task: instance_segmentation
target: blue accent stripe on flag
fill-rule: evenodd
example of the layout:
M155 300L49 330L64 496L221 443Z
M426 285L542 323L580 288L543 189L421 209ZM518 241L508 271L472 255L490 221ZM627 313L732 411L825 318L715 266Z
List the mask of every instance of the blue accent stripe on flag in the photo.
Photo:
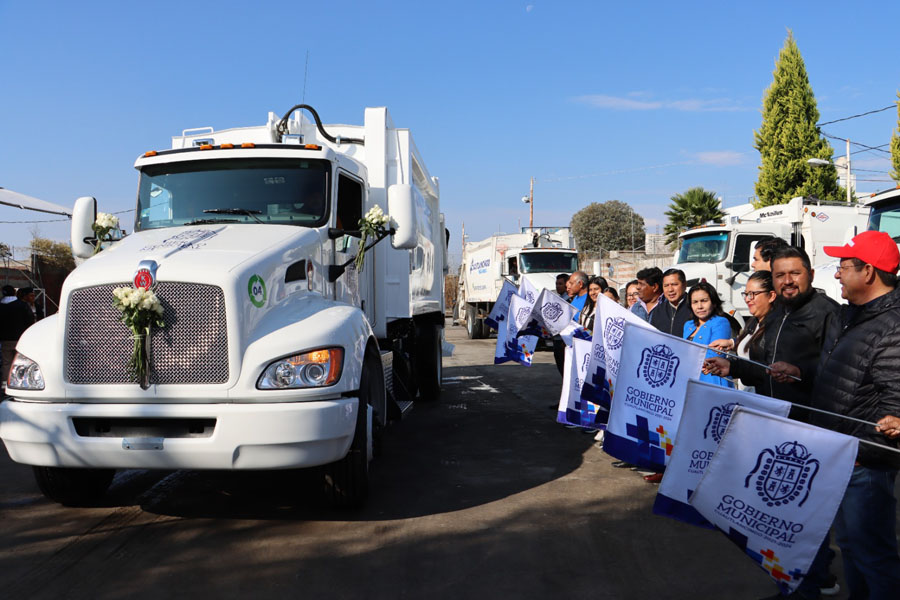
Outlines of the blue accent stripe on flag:
M643 442L639 442L614 434L607 430L604 439L603 450L615 458L634 465L661 470L665 468L665 453L659 448Z
M711 529L716 528L708 521L693 507L688 504L680 502L658 492L652 510L654 514L672 518L689 524Z

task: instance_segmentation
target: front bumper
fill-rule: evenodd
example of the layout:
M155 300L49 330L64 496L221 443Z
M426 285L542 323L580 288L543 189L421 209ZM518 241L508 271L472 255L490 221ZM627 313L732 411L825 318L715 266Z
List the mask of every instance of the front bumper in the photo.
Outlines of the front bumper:
M301 468L325 464L344 458L354 437L358 398L341 398L336 400L261 404L99 404L26 402L8 399L0 403L0 435L11 458L17 462L30 465L55 467L169 469L225 469L258 470ZM76 419L101 419L116 420L141 419L159 422L193 419L215 419L215 426L208 437L141 437L140 433L130 437L79 435L75 426Z

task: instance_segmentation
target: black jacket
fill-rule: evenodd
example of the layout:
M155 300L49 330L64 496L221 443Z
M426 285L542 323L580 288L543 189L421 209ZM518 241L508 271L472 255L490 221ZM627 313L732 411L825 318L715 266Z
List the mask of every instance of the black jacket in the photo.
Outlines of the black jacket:
M673 308L671 304L665 297L661 297L659 303L650 314L649 323L657 329L665 333L678 337L682 337L685 323L693 318L693 316L688 303L687 294L684 294L677 308Z
M816 408L853 417L873 424L886 415L900 416L900 290L895 290L862 306L842 306L839 320L829 324L825 333L825 344L816 374L813 401ZM900 449L900 440L891 440L875 431L873 426L815 413L811 421L819 426L891 447ZM860 443L857 459L865 467L900 469L900 454Z
M6 303L0 303L0 340L18 340L23 332L35 321L34 314L28 304L19 299Z
M732 377L739 377L744 384L756 386L756 393L804 405L809 405L816 368L824 342L825 323L838 319L839 305L825 295L812 292L800 305L789 308L779 301L765 318L764 349L761 355L757 349L750 358L766 365L781 361L796 365L802 371L801 382L778 383L767 374L765 368L738 360L732 360L730 368ZM807 423L810 419L810 411L794 408L791 412L790 417Z

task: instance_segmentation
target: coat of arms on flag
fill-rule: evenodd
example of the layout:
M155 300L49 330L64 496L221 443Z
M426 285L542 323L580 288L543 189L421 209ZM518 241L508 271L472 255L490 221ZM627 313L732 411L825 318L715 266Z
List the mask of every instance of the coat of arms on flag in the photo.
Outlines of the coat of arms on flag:
M767 397L692 379L687 385L682 414L672 452L653 507L654 513L697 525L712 527L691 505L689 501L726 430L734 408L741 405L784 417L789 413L791 403Z
M785 593L795 590L807 573L837 511L853 470L858 443L856 438L738 405L734 410L721 441L690 500L692 506L720 530L771 576Z
M604 439L604 451L623 461L642 466L661 469L668 463L680 419L688 379L699 377L706 349L681 339L626 321L622 341L621 360L617 377L611 388L611 405L607 433Z

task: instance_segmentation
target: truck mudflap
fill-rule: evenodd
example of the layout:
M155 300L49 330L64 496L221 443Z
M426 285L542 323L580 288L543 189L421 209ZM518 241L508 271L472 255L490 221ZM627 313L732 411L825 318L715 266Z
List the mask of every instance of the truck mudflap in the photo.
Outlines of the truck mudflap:
M313 467L340 460L347 454L354 436L358 398L340 398L335 400L258 404L212 404L208 405L148 404L117 405L37 403L8 400L0 403L0 435L11 458L17 462L34 466L100 468L263 470Z
M386 350L380 350L380 356L384 373L385 386L387 399L387 421L394 421L399 420L414 407L414 403L408 389L399 373L394 370L393 365L393 352Z

